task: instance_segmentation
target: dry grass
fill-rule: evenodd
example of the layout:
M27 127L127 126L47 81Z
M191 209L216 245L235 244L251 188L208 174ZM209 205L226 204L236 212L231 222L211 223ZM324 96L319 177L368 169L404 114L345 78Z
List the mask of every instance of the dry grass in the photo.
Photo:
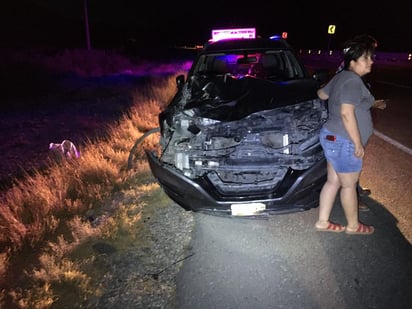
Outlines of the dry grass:
M49 308L57 301L58 297L76 295L75 299L86 299L93 292L95 296L99 293L92 276L83 270L94 260L93 254L81 259L76 258L76 248L96 237L113 238L127 230L129 234L138 235L138 223L145 205L161 191L156 184L145 182L151 175L142 153L134 155L134 170L128 170L127 166L129 154L135 142L144 132L157 126L157 115L176 90L175 79L176 74L184 72L182 67L163 67L168 73L154 78L150 88L138 89L133 93L134 105L119 122L108 126L109 137L92 142L88 141L82 149L80 159L49 160L47 169L28 175L18 182L1 197L0 204L0 307L31 308ZM112 54L101 52L94 55L95 63L79 51L67 52L36 61L56 71L67 65L75 69L77 74L102 74L115 68L122 70L130 64L123 59L118 59ZM150 137L145 143L144 148L155 148L157 142L156 138ZM145 71L156 73L160 66L144 63ZM72 304L75 308L82 304ZM89 65L82 66L85 60Z

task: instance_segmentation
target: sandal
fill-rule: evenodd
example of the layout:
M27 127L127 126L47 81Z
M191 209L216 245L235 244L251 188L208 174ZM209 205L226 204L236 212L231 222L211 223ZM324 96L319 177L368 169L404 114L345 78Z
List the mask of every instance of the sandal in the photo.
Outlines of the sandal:
M358 227L357 229L353 231L346 229L346 233L352 235L369 235L373 233L374 231L374 227L369 225L364 225L366 224L359 223Z
M316 230L322 232L332 232L339 233L345 231L346 227L339 224L334 223L330 221L328 221L328 223L327 227L323 228L315 227Z

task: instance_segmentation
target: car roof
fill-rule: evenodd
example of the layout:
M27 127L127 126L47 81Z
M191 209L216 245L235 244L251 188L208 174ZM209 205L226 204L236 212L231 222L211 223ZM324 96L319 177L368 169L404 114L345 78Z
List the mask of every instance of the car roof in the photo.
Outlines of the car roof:
M291 45L285 40L280 38L268 39L270 38L257 38L251 39L230 39L222 40L214 42L210 42L205 45L201 53L226 52L232 50L254 50L277 49L292 49Z

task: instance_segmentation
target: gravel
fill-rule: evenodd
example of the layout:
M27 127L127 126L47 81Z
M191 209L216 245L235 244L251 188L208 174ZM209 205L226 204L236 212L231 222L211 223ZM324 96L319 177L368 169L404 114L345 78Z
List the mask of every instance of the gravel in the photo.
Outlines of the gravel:
M165 206L155 209L150 217L143 218L145 231L141 231L146 235L147 244L143 246L133 246L126 250L112 252L110 245L99 244L102 252L100 265L108 269L100 286L103 293L100 297L92 297L87 302L86 307L95 308L176 308L176 277L181 267L183 261L191 256L189 245L194 225L193 215L172 202ZM157 207L151 203L148 207Z

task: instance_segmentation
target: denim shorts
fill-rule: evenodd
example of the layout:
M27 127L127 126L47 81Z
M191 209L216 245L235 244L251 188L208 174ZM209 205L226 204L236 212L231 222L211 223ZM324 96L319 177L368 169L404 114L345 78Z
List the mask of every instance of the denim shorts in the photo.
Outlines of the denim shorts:
M345 173L360 172L362 168L363 160L360 158L356 157L354 153L355 149L354 144L348 139L337 135L331 132L325 128L322 128L320 132L320 142L324 152L324 154L328 162L332 165L336 172L341 173Z

